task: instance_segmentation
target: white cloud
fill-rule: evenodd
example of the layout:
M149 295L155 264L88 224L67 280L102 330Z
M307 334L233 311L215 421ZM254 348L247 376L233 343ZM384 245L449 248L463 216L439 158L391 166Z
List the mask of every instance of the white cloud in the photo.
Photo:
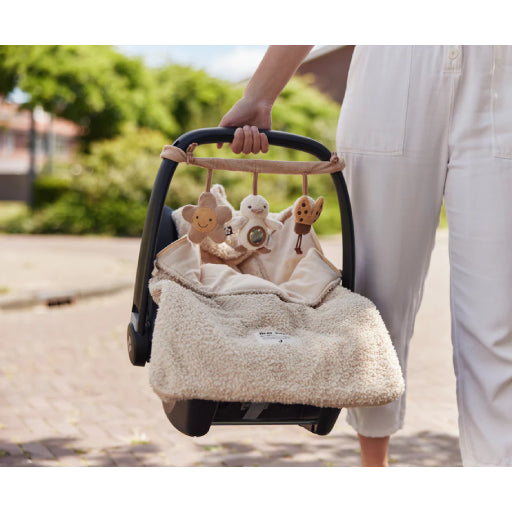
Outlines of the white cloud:
M235 47L230 51L212 58L209 63L204 66L205 70L212 75L221 78L235 82L241 81L249 78L256 69L260 62L266 50L265 47L238 46L240 47Z

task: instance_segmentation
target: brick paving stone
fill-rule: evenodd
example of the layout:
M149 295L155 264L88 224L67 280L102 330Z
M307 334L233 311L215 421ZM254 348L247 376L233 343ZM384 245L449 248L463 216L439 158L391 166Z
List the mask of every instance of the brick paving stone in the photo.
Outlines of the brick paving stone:
M25 456L21 457L15 456L13 457L6 457L0 460L0 467L34 467L35 465L33 461Z
M47 439L44 443L48 450L52 453L55 458L73 457L77 455L78 450L73 447L73 438L54 438L52 439Z
M86 461L80 456L66 456L66 457L58 459L61 466L64 467L84 467L88 465Z
M162 451L162 453L167 465L172 466L179 467L183 467L192 466L201 460L201 455L202 455L200 451L189 446L176 446L171 449L166 449Z
M76 427L68 422L63 418L56 417L49 420L47 420L55 431L57 433L61 436L64 436L78 439L82 434Z
M127 357L125 335L133 292L128 290L107 297L78 301L74 305L49 309L45 307L0 312L0 361L0 448L10 455L0 456L0 466L32 466L55 465L67 466L104 465L145 466L278 466L289 467L336 466L355 466L359 464L357 437L344 421L344 410L330 435L325 437L316 436L297 426L238 427L214 426L205 437L190 438L178 432L166 419L160 402L148 384L148 368L132 368ZM391 447L392 465L401 466L459 465L455 392L449 337L448 273L442 260L447 254L447 236L441 235L439 247L434 250L430 273L425 288L426 310L420 310L411 350L409 369L408 411L405 429L392 438ZM69 267L71 260L90 282L92 275L101 276L115 259L120 276L120 260L131 261L124 267L125 276L134 276L139 241L38 237L17 238L9 246L10 237L0 237L0 263L8 252L22 248L28 260L31 254L53 265L49 251L58 248L64 252L54 254L55 259L67 255L60 265ZM326 253L340 257L338 237L323 241ZM16 443L20 443L35 458L31 461ZM48 268L48 275L54 275L57 284L56 267ZM89 257L95 250L102 254L101 258Z
M54 455L40 442L31 442L27 443L21 444L22 450L28 454L32 460L37 460L41 459L46 460L50 460L55 459Z
M229 455L225 455L220 458L220 461L223 466L230 467L258 467L262 465L263 457L256 454L238 455L240 454L233 454Z
M47 437L52 436L56 433L52 426L48 424L45 420L37 416L28 415L24 420L27 426L33 434L39 437Z
M11 429L6 429L2 430L2 435L7 439L12 442L17 443L30 442L34 437L31 431L26 427L19 428Z
M92 467L117 467L118 465L106 450L92 450L82 455L82 459L85 465Z
M22 463L27 460L27 457L19 445L11 442L7 442L0 440L0 467L8 467L20 465Z
M83 433L83 435L80 441L81 446L86 446L92 448L100 448L106 446L114 446L119 442L116 438L107 433L104 429L97 425L81 422L77 427L78 430Z
M141 461L141 465L145 467L163 467L167 466L165 459L163 455L156 454L148 457L144 457Z
M36 411L45 411L51 409L51 405L49 400L45 397L38 395L33 395L26 398L26 403Z
M106 450L108 456L112 459L116 466L121 467L138 467L142 465L138 458L129 452L124 451L112 450Z

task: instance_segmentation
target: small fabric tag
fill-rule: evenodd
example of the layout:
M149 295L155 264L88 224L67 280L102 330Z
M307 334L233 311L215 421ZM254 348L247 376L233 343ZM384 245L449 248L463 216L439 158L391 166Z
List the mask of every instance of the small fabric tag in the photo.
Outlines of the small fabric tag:
M289 342L293 342L297 341L295 338L287 334L277 331L272 331L259 331L255 334L257 338L261 341L266 344L277 344Z

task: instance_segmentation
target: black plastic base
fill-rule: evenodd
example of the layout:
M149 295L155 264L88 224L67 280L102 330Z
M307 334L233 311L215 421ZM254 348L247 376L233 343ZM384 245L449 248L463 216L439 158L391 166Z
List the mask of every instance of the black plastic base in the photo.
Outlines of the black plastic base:
M205 435L209 430L216 412L217 406L217 402L202 400L186 400L169 403L163 403L164 410L169 420L177 430L189 436L199 437Z
M331 431L340 413L340 409L328 408L321 408L313 406L296 404L289 405L272 403L264 404L258 404L263 409L255 418L251 418L250 411L251 403L233 402L217 402L205 400L194 399L167 403L163 403L164 410L169 420L177 430L186 435L197 437L205 435L212 425L300 425L316 435L326 435Z

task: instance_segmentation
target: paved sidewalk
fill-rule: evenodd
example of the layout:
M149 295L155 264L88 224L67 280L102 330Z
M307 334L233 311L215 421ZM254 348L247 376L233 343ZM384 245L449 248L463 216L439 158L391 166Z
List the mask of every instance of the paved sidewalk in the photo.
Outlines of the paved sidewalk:
M84 297L101 295L132 288L136 266L140 241L136 239L122 238L116 239L94 236L86 237L23 235L0 235L0 309L9 309L36 305L67 298L72 301Z
M148 368L131 367L126 350L125 331L129 320L139 240L86 237L0 236L0 292L2 297L51 291L86 289L123 283L124 288L115 293L50 308L41 303L33 307L0 310L0 466L356 466L360 463L356 435L344 421L344 411L330 436L318 437L299 427L215 427L203 438L190 438L177 432L166 419L159 400L149 387L147 376ZM391 464L395 466L459 466L454 377L451 363L446 232L439 232L410 354L408 404L405 429L392 438ZM326 253L335 263L340 264L339 238L322 240Z

